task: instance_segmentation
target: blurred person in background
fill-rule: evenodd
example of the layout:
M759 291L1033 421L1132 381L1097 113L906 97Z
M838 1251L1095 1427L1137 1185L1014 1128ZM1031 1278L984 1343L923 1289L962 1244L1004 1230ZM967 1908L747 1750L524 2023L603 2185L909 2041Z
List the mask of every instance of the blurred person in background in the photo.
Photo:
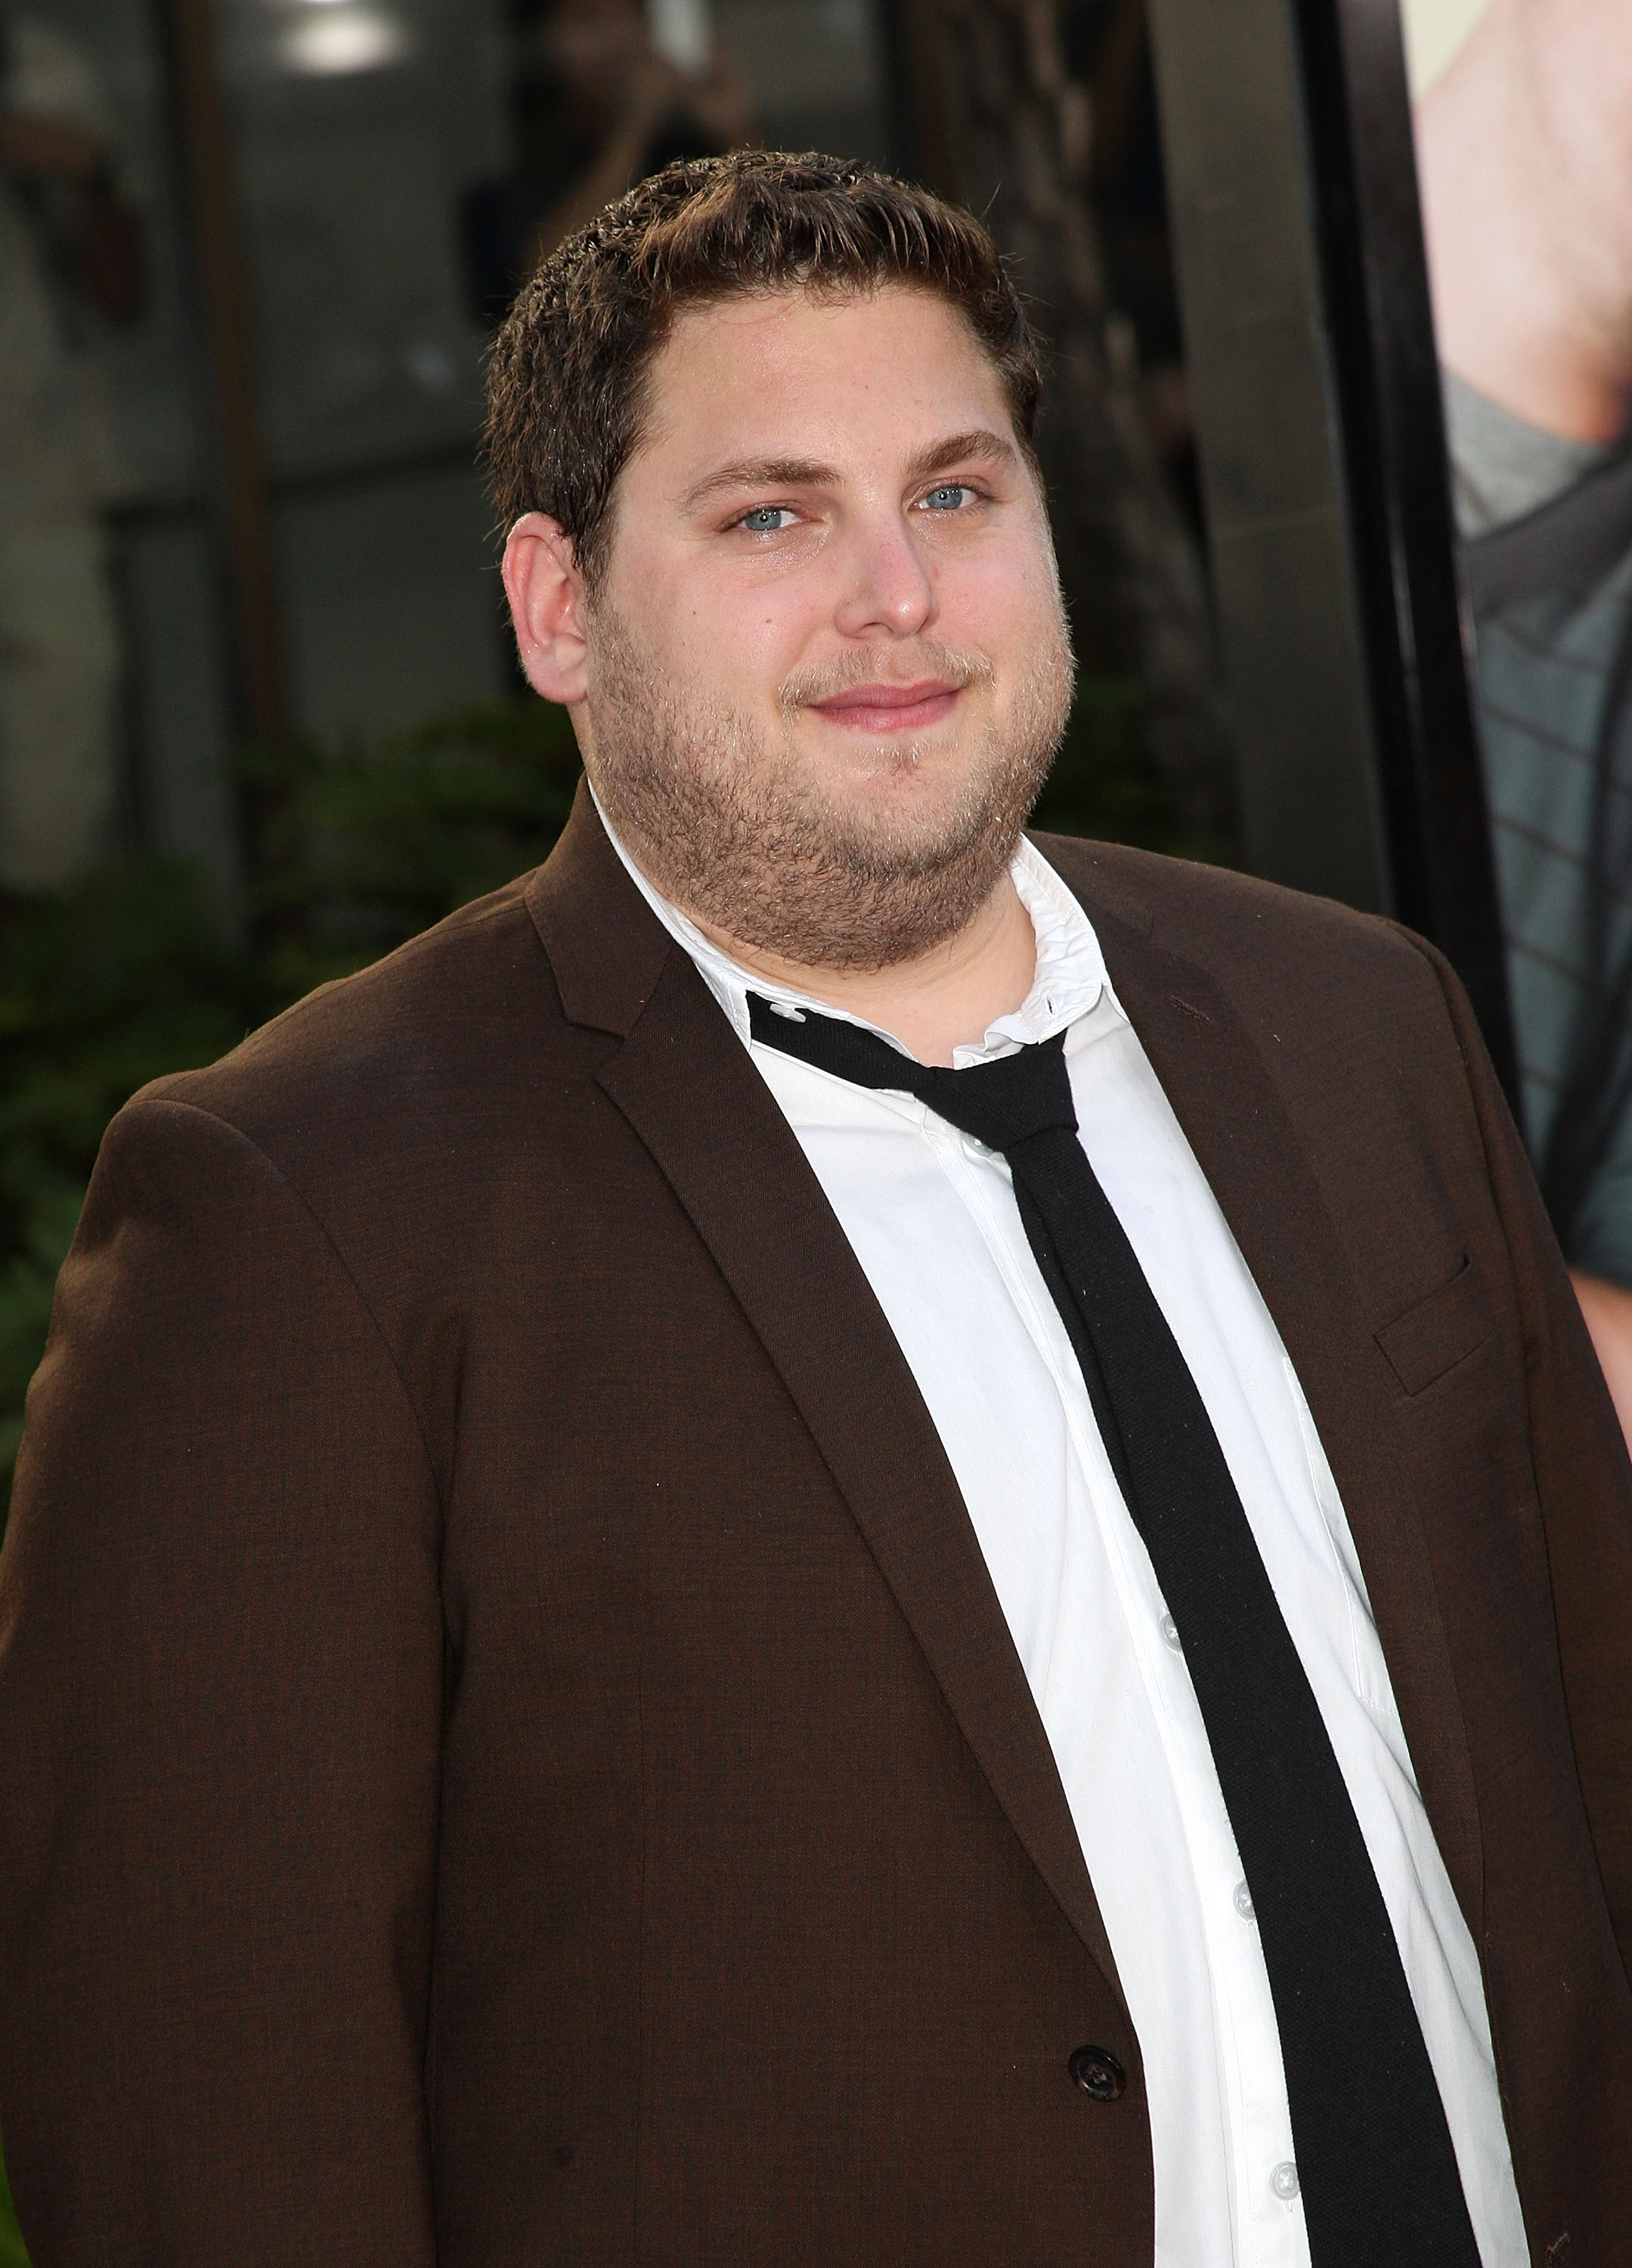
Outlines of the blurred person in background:
M85 51L60 29L25 15L0 12L0 890L12 897L56 887L87 868L105 849L116 790L114 720L119 641L97 508L106 477L107 431L98 380L98 346L108 326L132 321L141 304L141 252L136 220L115 188L103 94Z
M466 195L460 218L467 288L474 313L487 326L502 320L520 284L540 259L633 183L673 160L718 155L753 138L753 109L740 76L717 42L695 42L687 61L658 48L640 0L515 0L511 18L514 63L510 99L514 161L511 173L476 184Z
M1197 538L1204 536L1203 514L1173 257L1152 52L1144 0L1069 0L1061 15L1062 39L1068 74L1088 90L1093 122L1087 183L1104 256L1107 297L1119 319L1131 328L1137 357L1140 400L1158 455Z
M1522 1073L1526 1140L1624 1426L1632 1435L1632 21L1623 0L1496 0L1417 111L1419 168L1465 573L1477 629L1481 720Z

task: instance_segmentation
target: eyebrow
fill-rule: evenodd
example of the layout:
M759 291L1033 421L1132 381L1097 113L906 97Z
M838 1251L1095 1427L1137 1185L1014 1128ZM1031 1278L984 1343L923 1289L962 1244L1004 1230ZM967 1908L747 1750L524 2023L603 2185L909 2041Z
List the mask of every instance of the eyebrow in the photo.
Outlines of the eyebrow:
M1017 464L1019 453L1014 444L989 429L976 429L930 446L908 468L909 486L963 463Z
M720 493L746 489L805 488L832 489L842 484L842 475L837 468L813 459L773 459L728 463L704 476L684 493L681 508L689 512ZM1019 453L1013 444L989 429L976 429L931 443L908 463L907 484L915 485L959 463L1016 463Z
M726 465L704 476L686 491L681 500L683 510L691 511L719 493L741 489L812 487L835 487L842 477L835 468L813 460L778 459L743 461Z

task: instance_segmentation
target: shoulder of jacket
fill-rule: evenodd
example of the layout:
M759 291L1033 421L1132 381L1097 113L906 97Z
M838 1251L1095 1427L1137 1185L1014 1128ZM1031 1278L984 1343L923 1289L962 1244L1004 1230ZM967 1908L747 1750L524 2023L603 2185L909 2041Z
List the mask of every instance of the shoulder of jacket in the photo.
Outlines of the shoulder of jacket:
M264 1146L279 1130L331 1118L351 1122L459 1107L461 1099L532 1069L588 1074L582 1039L567 1026L548 961L525 902L526 876L447 917L361 971L319 987L260 1028L214 1064L155 1080L132 1101L183 1102L210 1112Z
M1032 840L1096 921L1109 920L1149 939L1154 946L1200 961L1225 989L1237 974L1256 980L1275 968L1296 984L1375 987L1380 982L1437 985L1431 954L1414 934L1391 920L1235 870L1121 845L1040 834Z

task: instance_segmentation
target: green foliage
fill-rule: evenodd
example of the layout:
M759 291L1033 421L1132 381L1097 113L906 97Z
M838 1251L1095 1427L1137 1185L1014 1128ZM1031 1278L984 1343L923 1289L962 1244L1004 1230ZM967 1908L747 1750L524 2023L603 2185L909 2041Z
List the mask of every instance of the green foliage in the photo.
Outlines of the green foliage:
M1145 696L1137 679L1109 675L1080 677L1064 740L1033 818L1037 828L1128 844L1174 856L1204 858L1218 857L1221 846L1189 839L1180 828L1151 755L1147 734Z
M210 1062L316 983L355 969L441 916L540 861L555 840L569 810L579 766L565 712L531 702L492 703L379 740L327 750L302 739L254 753L246 767L260 848L256 884L244 906L224 909L188 868L153 862L110 866L64 892L12 909L0 927L0 1506L4 1506L22 1426L23 1395L44 1344L55 1276L69 1246L101 1134L121 1104L151 1078Z
M579 766L565 711L530 700L484 705L375 742L351 740L333 749L305 738L254 753L246 767L258 851L258 880L250 907L253 932L264 941L262 979L284 1002L334 975L348 973L462 904L497 887L545 858L570 813Z
M107 1121L134 1089L165 1071L208 1061L240 1038L246 1024L240 970L196 879L183 868L112 868L60 895L13 911L0 936L0 1487L7 1487L20 1432L23 1394L42 1347L55 1276L72 1235L91 1165Z
M17 2222L3 2163L0 2163L0 2268L29 2268L28 2258Z
M332 749L304 739L254 751L244 769L257 852L255 885L243 906L224 909L187 868L157 862L112 866L62 894L12 909L0 926L0 1521L22 1429L24 1393L44 1346L55 1274L69 1248L102 1131L122 1101L153 1077L210 1062L317 983L357 969L433 921L546 857L570 810L579 764L565 712L530 701L485 705L374 741L353 740ZM1065 744L1036 816L1039 825L1176 851L1197 848L1178 840L1145 746L1141 691L1128 681L1088 679L1080 687ZM0 2167L0 2268L27 2267Z

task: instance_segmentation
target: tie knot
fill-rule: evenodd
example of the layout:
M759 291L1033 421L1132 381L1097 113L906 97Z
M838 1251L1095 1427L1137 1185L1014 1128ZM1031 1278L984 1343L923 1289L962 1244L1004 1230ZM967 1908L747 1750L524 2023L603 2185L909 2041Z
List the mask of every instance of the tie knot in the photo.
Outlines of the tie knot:
M1011 1055L959 1070L929 1068L919 1093L930 1108L992 1150L1006 1153L1033 1137L1057 1130L1075 1132L1077 1125L1061 1032L1046 1042L1024 1045Z
M1034 1136L1060 1130L1075 1132L1077 1123L1063 1055L1063 1033L992 1061L958 1071L922 1065L861 1027L806 1012L798 1021L777 1012L758 996L748 995L753 1038L856 1084L912 1094L939 1116L991 1149L1005 1153Z

